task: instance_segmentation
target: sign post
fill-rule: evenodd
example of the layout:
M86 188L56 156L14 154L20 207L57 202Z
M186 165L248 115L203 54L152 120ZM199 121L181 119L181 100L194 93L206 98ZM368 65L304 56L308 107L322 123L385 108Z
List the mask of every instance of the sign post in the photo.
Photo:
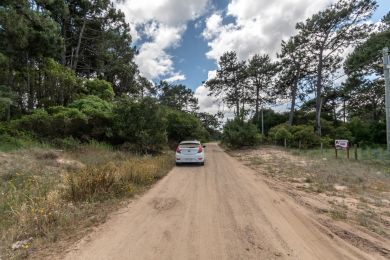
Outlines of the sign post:
M349 141L347 140L335 140L335 155L337 160L338 156L338 150L343 150L347 151L347 157L349 160Z

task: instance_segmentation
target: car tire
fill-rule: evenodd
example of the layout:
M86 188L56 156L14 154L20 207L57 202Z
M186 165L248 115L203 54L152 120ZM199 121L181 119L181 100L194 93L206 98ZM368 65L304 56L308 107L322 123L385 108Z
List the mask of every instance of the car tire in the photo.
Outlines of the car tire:
M181 166L181 163L176 162L176 166Z
M205 162L202 162L201 161L200 166L204 166L205 164Z

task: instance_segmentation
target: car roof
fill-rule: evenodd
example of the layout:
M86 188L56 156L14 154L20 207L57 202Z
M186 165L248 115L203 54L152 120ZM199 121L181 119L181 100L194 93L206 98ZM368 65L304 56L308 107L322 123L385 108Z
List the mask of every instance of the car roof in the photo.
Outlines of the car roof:
M191 144L195 143L200 144L200 141L196 140L188 140L180 142L180 144Z

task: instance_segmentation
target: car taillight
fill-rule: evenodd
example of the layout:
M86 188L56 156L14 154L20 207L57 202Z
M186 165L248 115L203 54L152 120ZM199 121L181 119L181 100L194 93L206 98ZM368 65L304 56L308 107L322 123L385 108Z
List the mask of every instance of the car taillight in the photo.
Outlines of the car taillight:
M198 148L198 153L202 153L203 151L203 147L200 145Z
M181 149L182 148L178 147L177 146L176 153L181 153Z

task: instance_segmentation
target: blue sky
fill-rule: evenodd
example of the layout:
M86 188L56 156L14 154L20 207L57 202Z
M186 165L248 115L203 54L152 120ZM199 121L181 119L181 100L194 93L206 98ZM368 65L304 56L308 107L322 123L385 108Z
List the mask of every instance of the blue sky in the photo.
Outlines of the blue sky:
M212 112L218 110L217 100L207 97L207 90L200 85L215 71L218 57L227 50L235 50L240 59L247 59L255 53L268 53L272 58L279 50L281 40L286 39L295 33L295 24L317 12L336 0L196 0L127 0L119 7L124 11L131 26L134 41L140 53L135 60L142 74L156 83L161 79L184 84L195 91L201 106L205 111ZM378 8L372 18L373 23L379 21L384 15L390 11L390 0L378 0Z
M207 42L201 35L204 28L204 21L200 28L195 28L195 24L200 21L189 21L188 27L183 37L180 47L171 50L170 52L173 58L175 65L182 73L186 75L186 80L180 82L195 90L202 82L207 79L208 71L215 69L215 61L207 58L205 54L209 49ZM371 19L374 21L379 21L386 13L390 11L390 0L378 0L379 7ZM227 5L227 1L219 0L218 6L225 9ZM200 20L204 18L203 16Z

